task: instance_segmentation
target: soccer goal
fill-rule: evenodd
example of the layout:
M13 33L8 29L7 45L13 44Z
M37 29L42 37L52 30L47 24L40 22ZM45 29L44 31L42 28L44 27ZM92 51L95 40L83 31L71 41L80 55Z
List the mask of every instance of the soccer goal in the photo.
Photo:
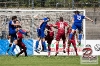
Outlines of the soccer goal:
M73 23L71 21L74 14L73 12L77 10L74 10L34 10L34 24L37 25L39 24L40 19L44 18L45 17L49 17L50 18L50 22L48 23L53 24L57 23L55 22L59 20L59 17L63 17L64 18L64 22L65 21L69 24ZM79 55L82 55L82 50L84 46L86 37L85 34L85 26L86 28L85 24L85 20L84 20L82 25L84 26L82 26L83 32L83 37L81 42L81 46L80 47L77 45L78 52ZM54 40L52 41L51 48L51 55L55 55L56 48L56 44L55 44L56 42L55 38L56 38L57 29L53 29L54 31ZM63 51L63 44L62 40L60 40L59 45L59 54L57 55L67 55L67 51L66 53L61 52ZM40 54L34 51L34 55L47 55L47 52L41 52L42 48L41 43L41 41L39 45ZM72 45L71 44L70 52L71 50L70 55L75 55L74 49ZM79 10L77 11L80 11L81 14L85 15L85 10ZM67 41L66 43L66 52L67 50ZM35 47L35 41L34 43L34 49ZM66 28L65 33L67 30ZM76 43L77 44L77 41Z

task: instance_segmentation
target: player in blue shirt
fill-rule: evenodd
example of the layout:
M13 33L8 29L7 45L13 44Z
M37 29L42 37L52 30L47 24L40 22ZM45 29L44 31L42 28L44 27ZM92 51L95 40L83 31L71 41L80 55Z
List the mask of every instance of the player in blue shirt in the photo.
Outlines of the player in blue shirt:
M47 18L43 18L40 23L39 27L37 29L38 37L39 37L37 41L36 42L36 47L35 51L38 52L38 47L40 39L42 42L42 48L43 46L42 50L45 51L47 51L46 47L45 38L45 33L44 32L48 21L49 23L50 19L51 18L45 17Z
M79 33L78 40L79 46L81 44L82 34L82 23L84 18L85 20L85 18L91 21L92 23L93 21L93 20L85 16L81 15L79 11L74 11L75 15L74 13L72 21L73 22L72 27L72 32L70 33L69 40L71 39L75 30L78 29Z
M18 24L16 24L17 16L12 16L12 20L10 20L9 25L9 36L11 37L9 47L7 51L7 54L13 42L12 51L13 52L15 47L16 47L17 42L16 38L17 40L16 30L16 26L20 25Z

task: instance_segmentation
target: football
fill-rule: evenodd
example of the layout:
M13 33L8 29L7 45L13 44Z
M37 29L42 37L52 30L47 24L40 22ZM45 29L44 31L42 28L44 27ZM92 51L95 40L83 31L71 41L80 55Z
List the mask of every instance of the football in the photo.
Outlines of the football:
M100 51L100 44L96 44L94 47L94 48L96 51Z

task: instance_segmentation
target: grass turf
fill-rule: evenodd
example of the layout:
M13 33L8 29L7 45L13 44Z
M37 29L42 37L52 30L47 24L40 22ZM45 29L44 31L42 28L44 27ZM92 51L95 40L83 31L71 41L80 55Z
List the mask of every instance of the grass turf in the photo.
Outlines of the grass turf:
M55 56L57 57L53 56L49 57L45 56L30 56L26 57L22 56L17 57L13 56L0 56L0 66L100 66L100 62L99 64L100 60L100 55L98 58L98 64L80 64L80 57L78 56Z

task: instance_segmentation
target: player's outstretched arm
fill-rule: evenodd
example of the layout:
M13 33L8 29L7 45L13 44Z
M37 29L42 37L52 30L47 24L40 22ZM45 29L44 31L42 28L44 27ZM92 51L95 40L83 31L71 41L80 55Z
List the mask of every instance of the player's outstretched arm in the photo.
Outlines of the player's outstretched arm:
M74 18L71 19L71 25L74 21Z
M87 19L91 21L92 22L94 21L88 17L84 17Z
M21 25L19 24L11 24L15 26Z
M53 27L57 29L57 25L53 25Z
M57 25L53 25L53 27L57 27Z
M45 20L40 20L40 23L38 27L39 29L41 25L44 21Z
M20 23L13 23L13 21L11 25L16 26L20 25Z

